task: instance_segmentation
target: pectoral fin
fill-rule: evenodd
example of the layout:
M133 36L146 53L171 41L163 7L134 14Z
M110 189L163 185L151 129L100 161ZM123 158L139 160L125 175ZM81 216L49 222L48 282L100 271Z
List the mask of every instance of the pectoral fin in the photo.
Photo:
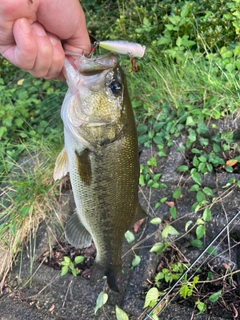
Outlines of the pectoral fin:
M145 211L140 204L139 202L137 208L135 215L133 223L137 222L138 221L147 217L148 217L148 215Z
M75 211L68 221L65 228L65 235L67 240L70 244L76 248L85 248L90 246L92 242L92 238L90 234L82 224L78 216L76 211Z
M58 156L56 160L55 165L53 176L54 180L56 180L60 179L66 175L69 171L69 166L68 157L65 148L63 148L63 149Z

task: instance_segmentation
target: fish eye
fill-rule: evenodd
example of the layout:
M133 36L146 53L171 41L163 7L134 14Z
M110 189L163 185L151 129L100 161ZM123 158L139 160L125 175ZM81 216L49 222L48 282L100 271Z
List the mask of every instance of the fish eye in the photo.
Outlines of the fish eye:
M121 91L122 87L120 82L114 80L114 81L111 82L109 86L111 90L114 95L118 95Z

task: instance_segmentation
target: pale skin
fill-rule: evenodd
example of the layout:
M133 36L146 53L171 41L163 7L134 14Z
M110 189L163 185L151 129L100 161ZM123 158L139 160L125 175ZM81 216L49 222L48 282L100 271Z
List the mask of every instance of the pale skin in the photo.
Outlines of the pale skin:
M47 79L62 78L62 71L64 60L64 49L80 53L89 54L91 47L86 25L84 13L78 0L0 0L0 52L5 58L18 67L26 70L35 77L43 77Z

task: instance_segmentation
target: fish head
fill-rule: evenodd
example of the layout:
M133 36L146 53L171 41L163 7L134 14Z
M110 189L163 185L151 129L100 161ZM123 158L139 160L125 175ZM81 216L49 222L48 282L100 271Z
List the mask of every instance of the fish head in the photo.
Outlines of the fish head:
M118 60L116 54L110 53L94 58L88 58L82 54L68 53L66 55L64 66L64 73L69 89L65 98L62 110L62 117L65 127L71 131L83 125L94 126L98 126L115 122L121 117L123 107L124 85L123 72L118 64Z

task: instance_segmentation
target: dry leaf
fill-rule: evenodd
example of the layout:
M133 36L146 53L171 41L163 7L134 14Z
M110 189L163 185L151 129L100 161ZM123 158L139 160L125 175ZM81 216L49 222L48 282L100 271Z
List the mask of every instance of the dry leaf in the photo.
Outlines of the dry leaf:
M174 207L175 205L176 204L172 201L167 202L169 201L164 202L170 207Z
M17 84L20 86L22 85L25 79L22 79L18 80Z
M222 263L223 267L226 269L230 269L230 266L228 264L224 263Z
M135 223L134 222L133 228L135 233L137 233L144 220L145 219L142 219L140 220Z
M52 313L53 313L54 309L55 309L55 305L54 304L50 307L49 312Z
M232 167L239 161L237 160L231 159L227 161L226 160L226 165Z

